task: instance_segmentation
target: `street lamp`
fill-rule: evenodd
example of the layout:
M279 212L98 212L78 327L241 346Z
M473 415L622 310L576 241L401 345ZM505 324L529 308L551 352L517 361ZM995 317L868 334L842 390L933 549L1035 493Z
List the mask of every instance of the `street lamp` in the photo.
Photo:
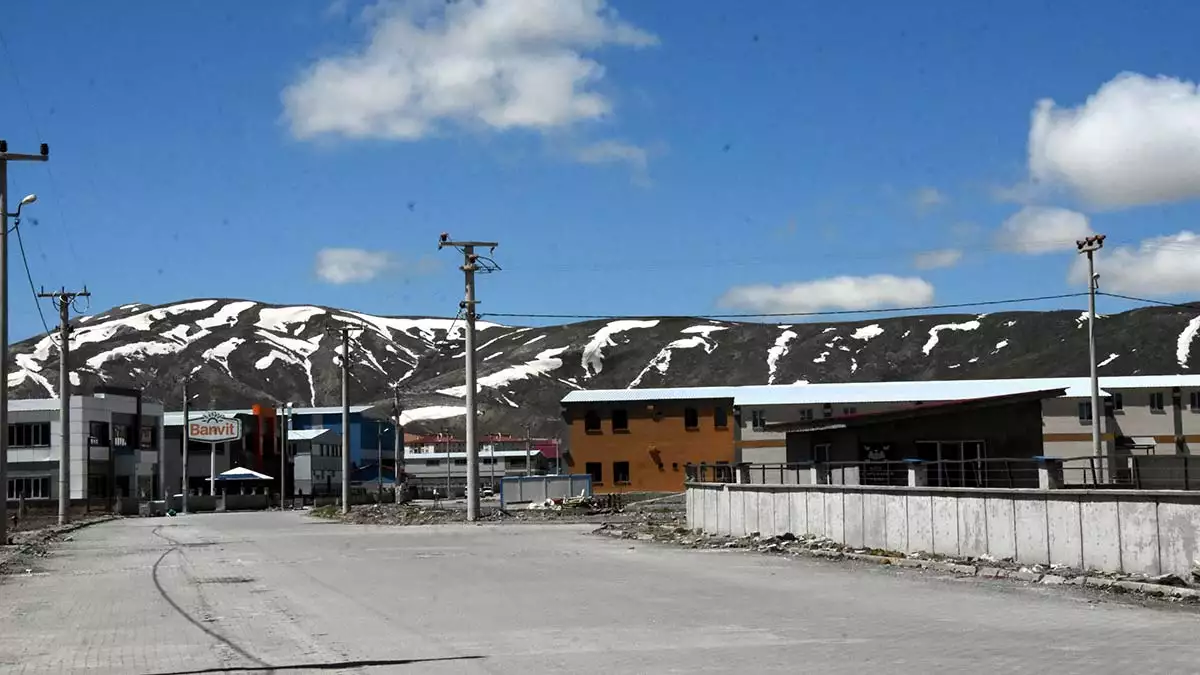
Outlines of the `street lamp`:
M1101 427L1101 417L1103 413L1099 404L1099 385L1095 338L1096 308L1096 295L1099 277L1095 270L1094 256L1103 246L1106 236L1101 233L1076 241L1078 252L1087 256L1089 293L1088 326L1089 359L1091 392L1090 401L1092 417L1092 433L1093 455L1103 457Z

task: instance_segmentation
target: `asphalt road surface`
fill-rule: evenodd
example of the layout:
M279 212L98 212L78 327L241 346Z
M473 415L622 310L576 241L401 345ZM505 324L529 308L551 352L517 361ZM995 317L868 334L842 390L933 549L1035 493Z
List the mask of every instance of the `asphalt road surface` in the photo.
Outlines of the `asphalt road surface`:
M1200 614L1186 611L1100 601L1082 592L1000 582L959 581L929 573L734 552L686 550L584 535L588 527L552 525L398 527L346 526L292 513L212 514L117 521L78 531L29 573L0 579L0 673L217 673L221 672L504 673L1089 673L1188 673L1200 671Z

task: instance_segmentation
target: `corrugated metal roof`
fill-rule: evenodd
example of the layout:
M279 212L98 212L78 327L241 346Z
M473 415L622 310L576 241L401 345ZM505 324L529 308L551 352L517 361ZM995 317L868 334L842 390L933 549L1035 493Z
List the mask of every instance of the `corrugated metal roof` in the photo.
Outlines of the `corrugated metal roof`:
M340 442L341 436L332 430L326 429L294 429L288 431L288 441L312 441L326 435L330 435L330 440L336 440Z
M562 400L562 404L645 401L690 400L732 398L735 404L744 406L791 405L957 400L1022 393L1051 389L1066 389L1067 397L1085 397L1090 395L1090 380L1086 377L1063 377L980 380L947 380L732 386L724 387L662 388L571 391ZM1200 388L1200 375L1158 375L1152 376L1100 377L1101 389L1166 389L1174 387Z

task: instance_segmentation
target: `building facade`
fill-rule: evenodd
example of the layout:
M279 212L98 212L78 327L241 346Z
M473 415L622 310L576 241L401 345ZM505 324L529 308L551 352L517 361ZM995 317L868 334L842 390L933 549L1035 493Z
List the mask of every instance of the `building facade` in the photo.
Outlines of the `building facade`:
M68 433L70 452L69 488L71 501L106 500L116 496L157 497L160 449L163 443L162 404L142 399L140 391L101 386L92 395L70 396L70 426ZM62 432L59 420L60 399L16 399L8 401L9 415L6 495L9 500L25 499L34 502L57 500L59 492L58 479Z
M341 437L335 432L325 429L293 430L288 434L289 454L294 464L294 491L289 493L298 496L340 494L342 469Z
M428 493L436 489L440 495L445 496L448 488L452 495L461 494L465 489L467 473L467 456L465 452L436 453L428 452L406 453L403 468L405 481L420 491ZM495 450L493 446L481 446L479 453L479 476L482 487L498 490L501 479L507 476L534 475L544 475L552 472L554 465L552 460L538 450Z

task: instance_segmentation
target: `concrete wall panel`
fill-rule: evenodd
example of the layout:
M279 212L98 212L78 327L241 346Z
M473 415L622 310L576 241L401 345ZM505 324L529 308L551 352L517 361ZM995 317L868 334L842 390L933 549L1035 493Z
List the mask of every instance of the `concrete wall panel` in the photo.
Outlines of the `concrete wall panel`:
M1047 499L1047 519L1049 527L1049 550L1051 563L1076 568L1083 567L1082 545L1081 514L1079 501L1072 497L1064 498L1052 497Z
M864 520L864 536L863 547L883 550L887 545L886 522L886 503L883 495L875 492L865 492L863 496Z
M886 543L884 548L890 551L901 552L908 552L908 527L907 494L885 494L884 503L886 522Z
M830 491L824 492L825 500L825 509L827 528L827 536L840 543L844 543L845 537L844 493L840 491Z
M1147 500L1123 500L1117 504L1120 523L1121 562L1124 572L1137 573L1153 576L1161 573L1158 513L1156 502Z
M987 553L987 522L985 500L981 497L965 497L958 500L959 535L960 541L959 547L961 555L976 557L981 556Z
M997 558L1015 560L1017 556L1015 529L1014 499L1007 497L985 499L986 528L988 553Z
M741 490L729 490L730 504L729 512L730 514L730 535L737 537L741 537L747 535L745 512L745 492Z
M956 556L960 554L959 544L958 499L952 496L934 495L931 500L933 527L932 536L933 552L941 555Z
M811 534L822 536L828 536L826 526L826 521L824 509L824 497L821 491L806 492L807 500L807 515L808 529Z
M1117 504L1115 500L1101 497L1093 498L1085 497L1080 501L1083 538L1083 565L1085 569L1108 570L1121 570L1120 535Z
M844 493L843 504L843 520L845 531L845 545L860 548L864 546L864 505L862 493L848 491Z
M792 527L790 517L790 493L787 491L778 491L773 493L775 521L775 531L778 533L795 533Z
M1164 499L1158 505L1158 527L1161 567L1163 573L1175 573L1187 578L1194 561L1200 558L1200 507L1174 500Z
M1018 497L1014 502L1016 559L1025 564L1050 564L1046 500L1041 496L1036 497Z
M757 497L757 522L758 526L757 530L762 536L767 537L782 533L782 531L776 531L775 526L774 501L774 492L768 489L765 489L758 492Z
M797 535L811 533L808 522L807 515L807 492L799 492L791 492L789 496L790 513L789 517L793 533Z
M918 551L933 552L933 528L932 497L927 494L914 493L909 496L907 505L908 513L908 545L905 552L913 552Z
M717 524L717 533L727 535L732 535L732 502L731 491L722 488L718 493Z

